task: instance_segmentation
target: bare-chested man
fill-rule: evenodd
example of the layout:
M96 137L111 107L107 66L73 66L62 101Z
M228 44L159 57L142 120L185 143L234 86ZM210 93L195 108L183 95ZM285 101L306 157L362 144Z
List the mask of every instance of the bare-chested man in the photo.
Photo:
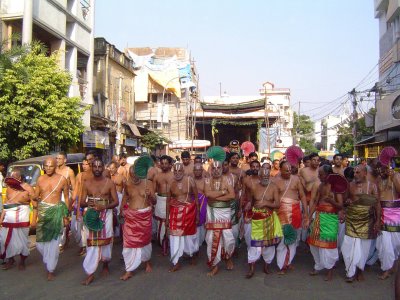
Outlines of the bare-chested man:
M365 266L373 239L375 239L380 229L380 221L381 211L379 191L376 185L367 180L367 168L363 165L358 165L354 171L354 181L349 184L349 195L347 200L346 219L345 217L346 230L343 243L341 249L346 268L347 282L352 282L356 279L363 280L362 272Z
M342 164L343 156L342 154L335 154L333 157L333 172L341 175L344 176L344 168Z
M118 174L122 175L126 180L129 178L129 170L130 166L127 162L127 156L125 153L121 153L119 156L119 161Z
M6 263L2 268L6 270L12 267L15 262L14 257L19 254L20 256L19 270L25 270L25 261L29 254L29 242L28 238L29 230L29 214L30 212L29 205L34 196L34 190L29 184L22 182L21 173L18 168L14 168L9 176L17 183L14 185L8 184L5 201L0 219L0 256L2 259L6 259Z
M82 191L83 182L87 179L93 177L93 173L91 171L91 167L88 160L84 159L82 163L82 168L83 172L79 173L76 177L76 182L75 187L72 198L74 202L72 206L73 211L71 217L71 229L72 233L75 237L76 242L80 248L78 254L80 256L86 255L86 238L85 231L83 227L83 219L82 221L83 209L80 205L80 198Z
M248 249L251 243L251 214L249 203L251 199L251 190L259 180L258 173L260 169L260 162L256 160L250 163L250 169L246 173L246 177L244 177L242 187L242 194L240 200L240 208L243 212L244 232L244 236L246 243ZM247 206L248 210L244 210Z
M239 167L238 166L240 159L240 158L238 153L231 153L229 156L229 170L231 173L236 175L240 182L241 185L242 181L242 180L245 175L245 171L244 171Z
M36 247L43 257L43 261L47 269L47 279L50 281L55 279L54 274L60 252L59 247L64 226L68 224L67 218L69 203L69 184L65 177L56 173L56 168L57 164L55 158L47 158L44 163L44 168L45 174L39 177L35 189L35 198L33 202L33 210L32 227L36 227ZM62 193L66 202L61 201Z
M318 169L320 162L319 156L315 153L311 153L308 157L310 160L310 165L311 166L302 168L299 172L299 176L304 188L306 194L307 202L309 202L316 197L317 190L320 183L320 182L318 178Z
M253 152L250 152L248 157L246 161L241 165L241 169L244 171L246 171L250 169L250 165L252 161L258 161L258 157L257 153Z
M193 169L194 163L191 159L191 157L189 151L183 151L181 154L181 159L184 169L184 171L185 175L194 177L193 176Z
M163 247L163 255L167 255L168 249L167 245L168 239L165 228L166 214L166 204L168 193L173 177L173 173L171 172L172 162L172 158L166 155L160 156L160 162L161 172L157 174L154 178L153 185L156 195L156 203L154 213L154 217L156 220L156 224L157 228L156 230L158 243Z
M339 258L339 254L337 246L338 228L339 224L338 213L343 207L343 194L333 194L331 184L327 182L328 176L333 173L332 167L329 165L324 165L319 168L319 178L321 182L316 195L316 202L311 204L310 211L311 216L315 211L315 217L310 227L310 234L307 241L310 246L310 250L314 258L314 270L309 274L312 276L316 275L322 270L327 268L328 271L324 281L331 281L334 267Z
M147 179L153 182L156 175L161 171L158 165L159 165L159 163L157 157L153 155L151 155L151 157L153 161L154 165L149 169L147 175Z
M207 276L213 276L219 271L218 264L223 258L226 261L227 269L232 271L233 267L233 262L231 258L235 247L235 242L231 227L231 213L230 202L234 197L234 188L227 182L226 177L222 177L222 162L218 161L214 161L211 165L211 171L212 177L210 180L210 184L207 184L205 188L205 194L208 198L206 227L207 231L206 235L208 262L208 264L211 269Z
M274 159L272 163L272 167L270 175L271 177L275 177L275 176L279 175L280 169L280 161L278 159Z
M84 222L88 231L87 236L87 252L83 263L83 267L88 277L81 283L88 286L94 279L94 273L97 269L100 259L103 263L103 275L108 275L109 271L108 264L111 259L113 234L113 216L112 211L118 204L118 199L115 186L111 179L103 176L104 164L101 160L95 159L92 165L92 169L93 177L85 181L82 188L81 207L88 207L84 218Z
M126 182L126 178L118 173L118 164L112 161L109 165L109 169L111 177L111 179L115 185L117 193L117 195L119 203L117 207L116 206L117 215L120 215L122 197ZM118 224L115 228L114 236L119 238L120 234L120 229Z
M68 202L72 207L73 203L72 196L74 188L76 183L74 171L69 167L66 165L67 161L67 154L64 152L59 152L57 156L56 157L57 166L56 171L57 174L61 175L67 179L69 187L69 202ZM63 230L63 234L62 237L60 244L60 248L61 247L60 251L62 251L68 246L69 242L69 238L70 226L66 226ZM63 196L62 197L62 201L65 202L65 200ZM67 208L70 210L73 208L69 207Z
M205 195L205 185L209 183L209 178L207 178L203 175L205 172L203 167L201 163L195 163L193 171L194 177L194 181L196 185L198 193L199 211L199 221L197 225L197 235L199 246L200 247L203 243L205 239L206 229L205 231L205 226L207 211L207 198Z
M298 176L291 174L291 165L286 161L282 161L280 164L280 175L274 179L274 183L277 185L279 191L280 205L278 212L279 219L282 226L292 226L296 233L296 239L290 244L285 243L285 235L277 247L277 264L280 270L279 274L285 274L287 270L293 268L291 264L296 253L296 249L300 241L302 228L306 229L308 225L308 207L303 187Z
M250 187L251 196L251 200L248 204L252 211L251 230L251 243L248 249L248 258L249 270L245 278L250 278L254 276L255 262L262 256L264 260L264 272L268 274L269 273L268 266L272 261L275 255L275 247L280 241L282 237L282 230L275 221L278 217L274 209L279 208L280 203L278 190L276 185L270 181L270 168L261 168L259 171L259 181Z
M176 163L173 167L173 179L171 183L167 202L166 217L166 226L169 234L171 261L173 265L170 270L170 272L174 272L180 269L179 258L185 253L191 257L198 252L199 246L196 230L197 224L199 219L198 194L196 185L192 177L185 174L184 168L182 163ZM194 264L194 257L192 260L192 264Z
M229 163L229 157L227 157L223 163L223 176L225 176L228 182L234 189L235 193L235 197L231 200L230 204L231 208L231 213L232 231L235 239L235 243L236 249L238 246L239 230L240 205L240 199L239 195L241 186L239 182L239 178L235 174L230 172Z
M383 272L379 277L381 279L387 279L394 270L395 263L398 259L400 251L400 201L399 197L400 193L400 174L396 173L387 166L382 164L379 161L377 168L380 178L378 185L381 198L382 219L381 234L377 236L376 246L381 264L381 268Z
M124 219L123 230L123 255L125 263L125 274L119 278L125 281L133 276L133 272L139 267L143 261L146 265L146 273L152 272L152 267L150 262L152 251L151 236L152 238L152 202L154 198L154 191L152 183L144 177L134 173L134 166L130 167L130 177L126 184L121 207L121 215Z

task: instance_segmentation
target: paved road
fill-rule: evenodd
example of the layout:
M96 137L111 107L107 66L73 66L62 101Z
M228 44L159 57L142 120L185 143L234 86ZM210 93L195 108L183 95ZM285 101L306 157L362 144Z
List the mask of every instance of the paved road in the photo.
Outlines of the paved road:
M383 282L376 278L380 268L374 265L365 272L366 281L349 284L344 281L344 264L340 262L335 273L333 282L325 283L322 276L311 277L307 274L313 267L311 254L299 251L294 263L296 269L285 276L276 275L277 266L273 265L275 273L271 275L265 275L262 271L262 263L258 263L255 276L249 280L243 278L247 270L245 247L240 248L239 257L235 259L235 269L231 271L221 270L215 278L206 277L207 272L205 246L202 247L197 266L190 266L188 261L183 261L183 269L173 274L168 273L169 263L168 258L161 256L160 248L153 245L153 271L150 275L145 273L143 267L128 282L123 282L118 278L124 271L123 261L120 260L121 244L116 244L113 251L114 256L110 265L111 271L110 276L103 278L97 276L91 286L86 287L79 284L85 277L82 267L83 258L76 256L78 248L74 246L67 249L60 257L56 273L56 281L47 283L45 270L38 252L33 250L27 262L27 269L19 272L16 267L6 271L0 270L0 299L101 299L109 299L116 297L123 299L234 299L333 299L337 300L354 299L393 299L393 277Z

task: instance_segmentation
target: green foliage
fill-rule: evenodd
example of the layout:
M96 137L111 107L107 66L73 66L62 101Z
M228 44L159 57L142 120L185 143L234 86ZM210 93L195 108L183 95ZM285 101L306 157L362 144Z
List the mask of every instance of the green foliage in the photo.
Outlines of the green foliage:
M368 136L374 133L374 127L368 128L365 124L365 117L361 117L355 123L352 121L345 125L339 127L338 132L338 138L335 145L336 149L341 153L345 153L350 156L353 155L354 143L353 127L356 123L357 129L357 133L355 138L356 142L360 141L364 136ZM374 115L376 114L376 110L372 108L368 113Z
M59 69L56 56L47 57L42 47L37 44L32 44L29 49L20 47L17 56L12 56L7 52L0 53L2 66L0 85L0 105L1 109L0 120L0 158L9 160L22 159L47 153L57 145L65 149L77 143L83 131L82 116L87 108L81 106L79 97L69 98L67 94L71 83L70 73ZM11 60L12 64L6 62Z
M153 150L151 151L155 150L158 145L162 145L164 141L165 142L170 142L160 134L157 132L152 131L142 136L141 142L142 146L146 147L148 149Z
M314 132L314 124L308 115L299 115L294 112L293 119L293 124L292 135L297 137L298 142L300 147L305 150L306 154L314 152L318 152L315 146L315 140L313 136Z

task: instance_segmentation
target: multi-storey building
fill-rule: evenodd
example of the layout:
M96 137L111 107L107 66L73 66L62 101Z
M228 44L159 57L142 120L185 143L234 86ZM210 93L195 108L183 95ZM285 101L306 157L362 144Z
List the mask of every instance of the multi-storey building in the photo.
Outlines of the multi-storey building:
M134 61L135 76L135 116L137 124L146 128L157 131L170 141L187 140L191 138L193 132L190 120L192 113L194 103L199 95L197 84L197 72L194 63L191 59L188 50L183 48L158 48L154 49L146 47L147 48L128 48L126 51Z
M133 61L129 56L119 50L103 38L95 38L94 55L94 65L93 94L94 104L91 109L91 119L92 135L94 135L94 140L98 136L103 138L106 142L102 144L96 144L91 146L107 150L103 152L105 159L110 159L112 155L126 152L133 155L138 145L138 138L141 136L135 124L134 111L134 80L135 76L133 68Z
M374 0L375 18L379 20L379 82L370 90L376 92L376 98L375 133L372 137L362 140L357 144L358 154L359 157L376 157L382 148L389 145L393 146L400 150L400 145L399 141L400 135L400 3L396 0Z
M9 47L11 47L11 37L16 35L20 36L20 40L14 42L21 44L29 43L33 40L37 40L41 42L46 46L50 53L58 52L60 67L67 70L71 73L72 81L69 93L71 97L77 96L82 98L82 105L92 105L93 51L94 0L0 0L1 39L9 42ZM90 111L87 111L83 118L83 122L86 128L90 130Z

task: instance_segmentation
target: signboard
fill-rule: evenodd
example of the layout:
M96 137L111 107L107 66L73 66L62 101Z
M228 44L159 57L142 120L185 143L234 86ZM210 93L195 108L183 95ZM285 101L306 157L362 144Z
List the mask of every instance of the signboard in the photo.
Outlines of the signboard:
M93 131L88 131L83 133L82 137L83 143L83 147L88 148L108 149L109 147L109 138L108 134L102 131L96 130L91 130Z
M399 121L400 117L400 96L399 96L393 101L392 105L392 109L391 107L392 114L394 119L398 119Z
M125 146L136 147L137 147L137 139L126 138L125 141Z

